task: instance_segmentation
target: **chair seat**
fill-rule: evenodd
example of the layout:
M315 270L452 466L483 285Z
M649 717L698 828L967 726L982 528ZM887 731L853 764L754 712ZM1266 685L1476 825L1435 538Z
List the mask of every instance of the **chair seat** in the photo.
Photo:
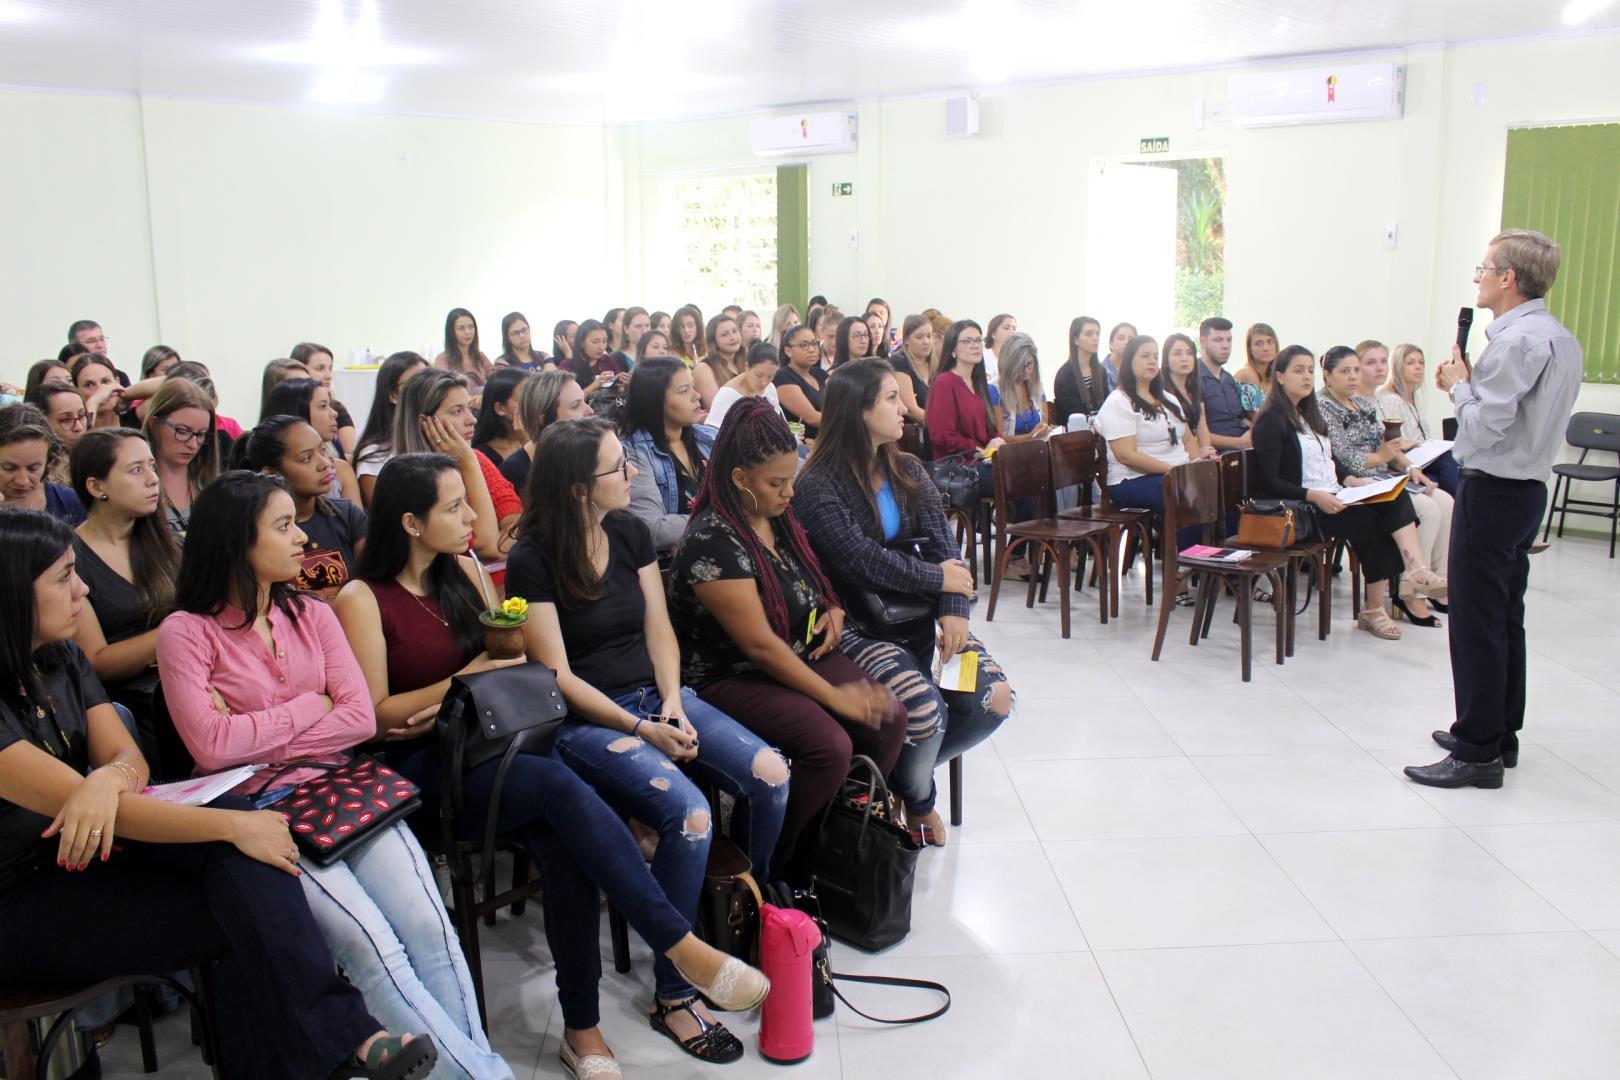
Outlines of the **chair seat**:
M1105 522L1067 521L1049 518L1031 520L1009 524L1006 531L1008 536L1039 540L1056 541L1084 540L1107 531L1110 526Z
M1147 509L1133 510L1103 510L1097 507L1075 507L1058 511L1057 518L1064 520L1073 520L1096 521L1118 524L1135 522L1151 515L1152 511Z
M1586 482L1605 482L1620 479L1620 467L1571 463L1567 464L1555 464L1552 468L1555 474Z
M1177 566L1197 569L1204 569L1225 574L1261 575L1286 567L1293 557L1289 552L1257 551L1246 559L1235 562L1223 560L1193 557L1177 554Z

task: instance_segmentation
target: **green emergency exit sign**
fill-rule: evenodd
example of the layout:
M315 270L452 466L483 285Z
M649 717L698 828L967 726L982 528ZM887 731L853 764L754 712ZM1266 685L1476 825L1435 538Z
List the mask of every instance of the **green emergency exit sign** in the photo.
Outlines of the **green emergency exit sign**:
M1161 154L1168 153L1170 148L1170 137L1148 137L1139 139L1139 154Z

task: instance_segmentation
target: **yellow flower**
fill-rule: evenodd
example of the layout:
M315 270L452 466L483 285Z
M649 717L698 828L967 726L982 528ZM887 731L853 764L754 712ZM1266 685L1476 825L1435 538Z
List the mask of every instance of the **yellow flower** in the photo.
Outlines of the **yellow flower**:
M502 606L503 613L514 618L525 615L527 610L527 601L520 597L512 597L505 600Z

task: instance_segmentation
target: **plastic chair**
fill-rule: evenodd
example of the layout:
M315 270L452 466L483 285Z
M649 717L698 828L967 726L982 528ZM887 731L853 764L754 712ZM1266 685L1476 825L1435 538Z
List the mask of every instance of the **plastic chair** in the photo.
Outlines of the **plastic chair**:
M1566 443L1581 450L1578 462L1552 465L1555 481L1547 519L1542 538L1545 543L1552 528L1553 513L1558 515L1558 536L1562 538L1568 513L1606 518L1611 521L1610 558L1615 558L1617 532L1620 528L1620 466L1586 464L1587 455L1594 450L1614 453L1620 463L1620 415L1590 412L1573 413L1566 431ZM1589 483L1611 483L1615 484L1613 502L1606 504L1598 501L1571 498L1571 490L1574 481ZM1560 488L1563 496L1561 505L1559 501Z

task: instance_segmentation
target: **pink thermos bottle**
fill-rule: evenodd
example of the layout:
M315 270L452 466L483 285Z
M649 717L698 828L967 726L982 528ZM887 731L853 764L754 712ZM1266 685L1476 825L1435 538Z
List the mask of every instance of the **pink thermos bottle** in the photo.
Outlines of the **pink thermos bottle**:
M760 1051L765 1058L780 1064L791 1064L805 1059L812 1053L814 1044L812 1009L812 952L821 940L820 931L811 917L803 912L764 903L761 907L760 968L770 981L771 989L762 1006L759 1039Z

